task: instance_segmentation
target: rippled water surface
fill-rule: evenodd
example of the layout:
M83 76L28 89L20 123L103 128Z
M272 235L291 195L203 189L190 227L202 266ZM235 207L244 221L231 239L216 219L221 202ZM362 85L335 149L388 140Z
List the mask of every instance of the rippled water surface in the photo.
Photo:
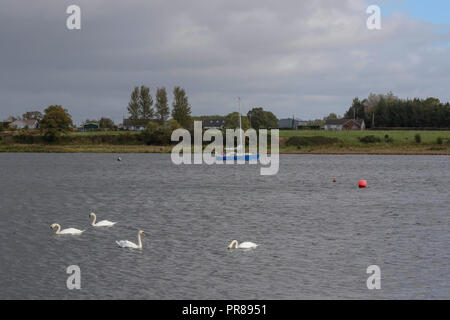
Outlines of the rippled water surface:
M280 172L274 176L261 176L256 165L172 165L169 155L147 154L122 154L122 162L115 162L117 155L105 154L0 154L0 298L91 299L231 299L376 298L450 298L450 232L450 158L445 156L338 156L304 155L281 156ZM138 227L147 232L142 252L118 248L114 240L127 239L135 242ZM373 263L380 266L382 275L381 290L368 290L366 268ZM77 264L81 269L81 290L68 290L66 267ZM56 236L48 227L56 221L64 228L73 227L87 230L80 236ZM226 250L232 239L255 242L261 245L253 251ZM89 225L89 212L96 212L99 218L119 222L112 228L94 228ZM355 186L361 177L368 181L368 189L359 189Z

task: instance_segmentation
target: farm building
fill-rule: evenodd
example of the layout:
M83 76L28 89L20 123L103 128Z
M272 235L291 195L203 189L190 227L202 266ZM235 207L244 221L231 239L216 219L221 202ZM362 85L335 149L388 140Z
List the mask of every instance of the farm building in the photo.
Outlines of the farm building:
M280 119L278 125L279 128L287 128L298 129L298 127L305 126L307 125L307 121L302 120L298 118L287 118L283 119Z
M365 129L365 125L364 120L360 119L329 119L325 121L324 129L327 130L363 130Z
M83 130L84 132L93 131L99 131L100 129L100 127L98 123L94 122L88 122L90 123L85 123L83 126Z

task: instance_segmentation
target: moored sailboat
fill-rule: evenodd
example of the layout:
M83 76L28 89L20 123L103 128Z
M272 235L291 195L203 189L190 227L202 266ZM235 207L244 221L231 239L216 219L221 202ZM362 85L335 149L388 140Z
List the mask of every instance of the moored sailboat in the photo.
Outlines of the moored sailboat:
M259 158L259 154L245 153L245 144L243 139L242 130L242 123L240 105L240 98L238 98L239 103L239 143L237 147L229 148L225 148L226 153L224 153L221 155L216 156L216 159L225 161L228 160L243 160L247 161L252 160L258 160Z

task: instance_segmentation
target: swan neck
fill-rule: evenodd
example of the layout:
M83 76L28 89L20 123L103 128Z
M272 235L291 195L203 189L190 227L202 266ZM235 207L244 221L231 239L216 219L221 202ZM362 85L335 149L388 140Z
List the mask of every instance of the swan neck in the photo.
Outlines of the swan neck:
M234 240L231 247L233 247L233 245L234 245L236 249L237 249L239 245L237 240Z
M94 217L93 223L92 221L92 226L95 226L96 224L96 215L94 214L91 215Z
M58 224L56 224L57 229L56 234L60 234L61 226Z
M141 235L142 234L138 233L138 246L140 250L142 248L142 244Z

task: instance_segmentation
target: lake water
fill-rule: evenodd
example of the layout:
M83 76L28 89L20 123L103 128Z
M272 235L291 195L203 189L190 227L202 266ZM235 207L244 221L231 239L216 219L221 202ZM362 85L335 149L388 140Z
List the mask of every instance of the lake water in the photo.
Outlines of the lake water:
M375 298L450 299L450 293L450 211L450 158L445 156L305 155L281 155L280 172L274 176L260 176L258 165L173 165L168 154L124 154L120 163L113 154L0 154L0 299L109 299L286 299ZM135 242L138 228L146 231L142 252L116 247L115 240L127 239ZM368 290L366 267L377 264L381 269L381 290ZM68 290L66 267L77 264L81 270L81 290ZM73 227L87 230L80 236L56 236L48 227L57 221L63 228ZM226 250L232 239L260 243L256 251ZM119 222L114 228L100 229L90 226L89 212L96 212L99 220L106 219ZM358 189L356 183L362 178L368 180L368 189Z

